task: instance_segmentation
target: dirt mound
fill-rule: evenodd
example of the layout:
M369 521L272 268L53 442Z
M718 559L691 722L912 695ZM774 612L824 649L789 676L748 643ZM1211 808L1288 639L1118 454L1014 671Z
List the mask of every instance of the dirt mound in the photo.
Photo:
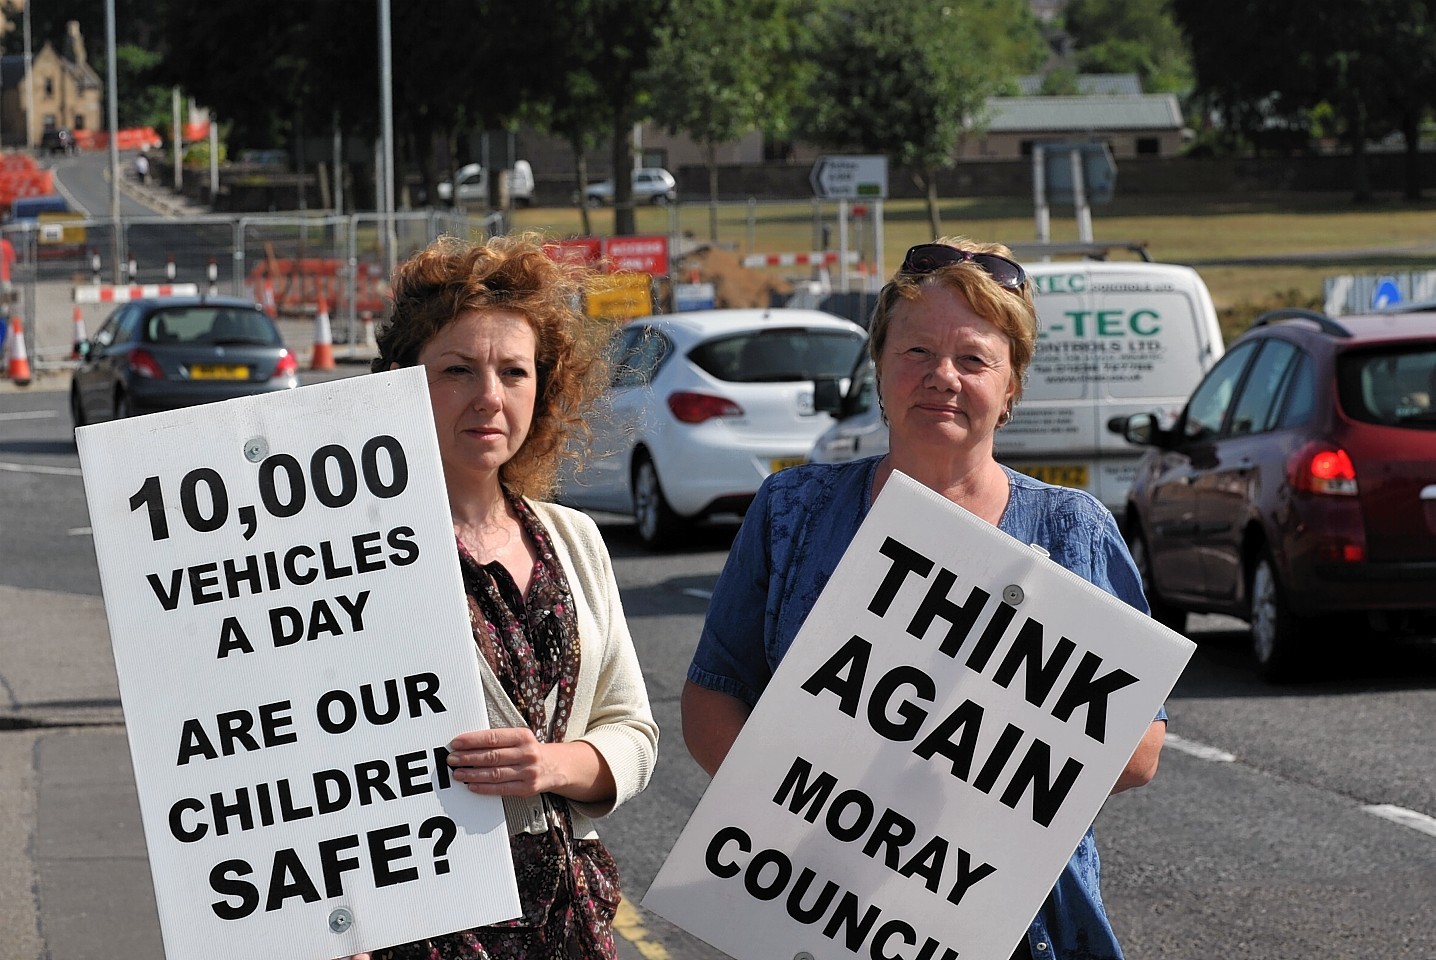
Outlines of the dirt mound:
M774 294L786 296L793 292L793 283L766 271L744 267L739 256L735 252L712 246L702 246L679 258L675 278L681 282L711 282L715 289L715 308L739 308L766 307L772 304Z

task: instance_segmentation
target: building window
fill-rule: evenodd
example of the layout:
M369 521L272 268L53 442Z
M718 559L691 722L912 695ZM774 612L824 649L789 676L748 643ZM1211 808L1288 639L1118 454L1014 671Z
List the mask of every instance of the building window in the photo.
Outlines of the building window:
M1137 137L1135 144L1135 150L1137 155L1155 156L1160 154L1160 140L1156 137Z
M47 98L53 98L54 94L54 82L53 78L46 77L44 81L44 96Z
M75 114L71 130L77 131L85 129L85 118L83 114Z

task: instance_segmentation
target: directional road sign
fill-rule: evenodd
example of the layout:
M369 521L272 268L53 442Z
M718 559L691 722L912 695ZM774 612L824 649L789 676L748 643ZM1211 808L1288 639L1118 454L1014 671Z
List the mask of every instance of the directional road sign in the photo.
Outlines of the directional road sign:
M855 155L851 156L821 156L810 173L810 183L816 197L826 199L885 199L888 195L888 171L887 158L882 155Z

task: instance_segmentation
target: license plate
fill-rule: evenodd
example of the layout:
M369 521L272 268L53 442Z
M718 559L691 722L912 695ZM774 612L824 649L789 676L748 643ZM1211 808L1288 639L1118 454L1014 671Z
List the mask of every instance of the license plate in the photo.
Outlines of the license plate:
M1038 465L1013 465L1014 470L1050 484L1085 489L1089 487L1089 473L1086 465Z
M221 364L195 364L190 367L190 378L194 380L245 380L249 378L249 367L245 365Z
M777 458L770 461L771 472L775 473L787 468L803 464L807 462L807 458L802 456L797 456L793 457Z

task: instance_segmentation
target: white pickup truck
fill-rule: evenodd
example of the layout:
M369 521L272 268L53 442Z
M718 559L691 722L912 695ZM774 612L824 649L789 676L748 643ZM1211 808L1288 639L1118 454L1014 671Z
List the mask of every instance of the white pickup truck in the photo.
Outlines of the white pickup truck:
M440 200L453 205L474 206L486 206L489 201L489 189L486 169L480 163L471 163L457 170L452 180L438 183L437 192ZM524 160L517 160L509 173L508 181L510 202L516 206L527 206L533 201L534 179L530 164ZM455 196L455 184L457 184L457 196Z

